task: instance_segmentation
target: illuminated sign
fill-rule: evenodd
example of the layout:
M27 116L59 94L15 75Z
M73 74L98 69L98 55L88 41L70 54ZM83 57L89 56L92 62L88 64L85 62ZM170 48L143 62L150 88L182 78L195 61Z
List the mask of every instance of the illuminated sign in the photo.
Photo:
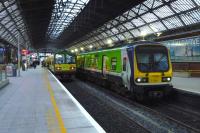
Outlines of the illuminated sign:
M21 52L22 55L26 55L29 54L29 51L25 49L22 49Z

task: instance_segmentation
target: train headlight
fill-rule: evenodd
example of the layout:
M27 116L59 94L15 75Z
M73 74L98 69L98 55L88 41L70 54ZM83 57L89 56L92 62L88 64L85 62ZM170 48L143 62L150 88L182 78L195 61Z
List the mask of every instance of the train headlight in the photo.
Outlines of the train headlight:
M71 70L74 70L76 68L74 67L70 67Z
M136 78L136 82L139 83L147 83L148 82L148 78Z
M56 67L56 70L61 70L61 67Z
M141 82L141 78L137 78L136 82L137 80L137 82Z
M171 81L171 77L163 77L162 80L162 82L170 82Z

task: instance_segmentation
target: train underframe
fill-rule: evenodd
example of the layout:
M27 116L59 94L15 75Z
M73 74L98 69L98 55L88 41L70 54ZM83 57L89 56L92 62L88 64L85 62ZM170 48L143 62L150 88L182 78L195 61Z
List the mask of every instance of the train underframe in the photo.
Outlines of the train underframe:
M96 72L92 72L88 70L77 70L76 75L79 78L83 80L88 80L93 82L99 85L116 91L121 93L130 93L139 101L144 101L148 99L152 99L165 97L170 95L173 90L173 86L169 84L163 85L141 85L141 86L133 84L132 82L131 88L129 91L128 88L124 87L123 82L121 77L110 75L106 75L106 77L103 76L102 73Z
M55 76L59 78L57 79L66 80L71 80L72 78L75 74L75 72L64 72L60 71L62 72L54 72L54 74L57 75Z

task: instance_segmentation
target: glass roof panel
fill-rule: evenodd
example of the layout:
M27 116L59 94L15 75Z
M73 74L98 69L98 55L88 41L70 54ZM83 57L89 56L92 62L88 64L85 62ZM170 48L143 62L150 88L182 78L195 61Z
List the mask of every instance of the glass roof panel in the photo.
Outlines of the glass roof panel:
M133 29L132 31L131 29L131 33L136 37L140 36L141 32L137 29Z
M124 38L128 39L133 38L133 36L128 32L126 32L122 34L126 37Z
M1 25L2 24L5 26L10 20L10 18L5 18L1 21Z
M98 31L105 30L106 34L102 36L101 35L101 39L97 38L99 40L98 42L107 38L111 38L117 42L121 40L132 39L136 37L140 37L141 36L141 32L145 32L148 34L153 34L155 35L160 32L161 33L170 29L177 29L186 25L199 24L200 24L200 0L146 0L146 1L134 7L130 10L126 12L105 24L101 27L96 30L95 31ZM91 38L95 38L99 35L97 34L93 34L95 33L93 30L92 34L94 35L88 37L88 36L83 39L87 40Z
M114 27L110 30L115 34L117 34L119 31L118 32L117 28Z
M0 32L0 36L4 33L5 29L0 26L0 30L1 28Z
M199 5L200 5L200 0L194 0L195 3Z
M1 2L0 5L0 13L3 9L3 6Z
M126 38L121 34L117 34L117 36L120 40L124 40Z
M146 34L150 34L155 32L148 26L144 26L140 28L139 28L141 32L145 32Z
M90 0L56 0L53 11L50 23L48 28L47 35L49 37L52 39L56 39L63 31L73 20L81 11L89 1Z
M169 18L165 20L163 20L163 23L170 29L171 29L183 26L183 25L180 20L176 17L172 17L174 18Z
M100 34L104 37L107 37L107 34L103 32Z
M103 39L104 37L102 35L98 35L98 38Z
M172 3L171 4L171 5L176 12L178 13L182 11L185 11L189 9L196 7L195 6L191 0L178 0Z
M121 22L126 21L128 19L126 17L122 16L116 18Z
M131 20L132 23L136 26L137 26L137 27L145 24L143 20L140 18L135 19Z
M148 8L141 4L137 6L132 9L134 11L139 15L144 13L148 11Z
M151 9L159 6L163 4L163 2L159 0L146 0L144 3L147 7Z
M17 7L14 3L13 5L7 8L9 12L12 12L17 9Z
M109 30L108 30L105 32L109 35L113 35L113 33Z
M152 22L158 20L158 18L152 13L148 13L142 16L142 17L145 21L149 23L150 22Z
M116 28L120 31L118 32L123 32L127 30L123 25L120 25Z
M11 21L10 21L4 26L9 29L10 27L11 26L15 24Z
M115 36L112 36L111 39L114 41L112 42L116 42L120 40Z
M113 20L110 22L114 25L117 25L119 22L117 20Z
M154 31L155 32L163 31L166 30L166 29L162 23L160 22L154 22L156 23L151 23L150 26Z
M7 12L4 10L3 9L0 13L0 20L5 17L7 16Z
M128 14L128 19L130 19L136 16L136 15L134 11L130 10Z
M123 24L127 29L131 29L134 28L134 27L131 22L127 22Z
M163 18L173 15L174 15L174 12L172 11L171 10L167 5L165 6L164 6L156 10L154 10L154 12L158 17Z
M25 46L28 45L30 45L30 41L27 34L27 29L25 29L23 18L22 18L20 10L19 11L18 6L16 0L5 0L1 2L0 3L0 19L1 31L0 38L2 38L6 41L7 41L14 44L12 45L16 45L16 39L19 34L21 39L21 44Z
M198 23L200 22L200 9L197 10L193 11L192 11L185 14L180 15L181 19L183 20L186 25L188 25Z

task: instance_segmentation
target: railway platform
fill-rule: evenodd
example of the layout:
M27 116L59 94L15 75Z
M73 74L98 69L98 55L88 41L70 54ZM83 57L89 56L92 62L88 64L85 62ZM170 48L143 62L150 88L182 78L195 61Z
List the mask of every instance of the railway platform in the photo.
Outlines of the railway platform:
M200 95L200 78L190 77L180 77L174 76L172 80L172 83L174 87L175 88L179 91L183 91L189 93Z
M48 70L40 68L35 69L29 69L28 71L22 72L20 77L13 77L9 78L10 84L0 90L0 133L67 133L103 133L105 132L101 127L87 112L69 92Z

